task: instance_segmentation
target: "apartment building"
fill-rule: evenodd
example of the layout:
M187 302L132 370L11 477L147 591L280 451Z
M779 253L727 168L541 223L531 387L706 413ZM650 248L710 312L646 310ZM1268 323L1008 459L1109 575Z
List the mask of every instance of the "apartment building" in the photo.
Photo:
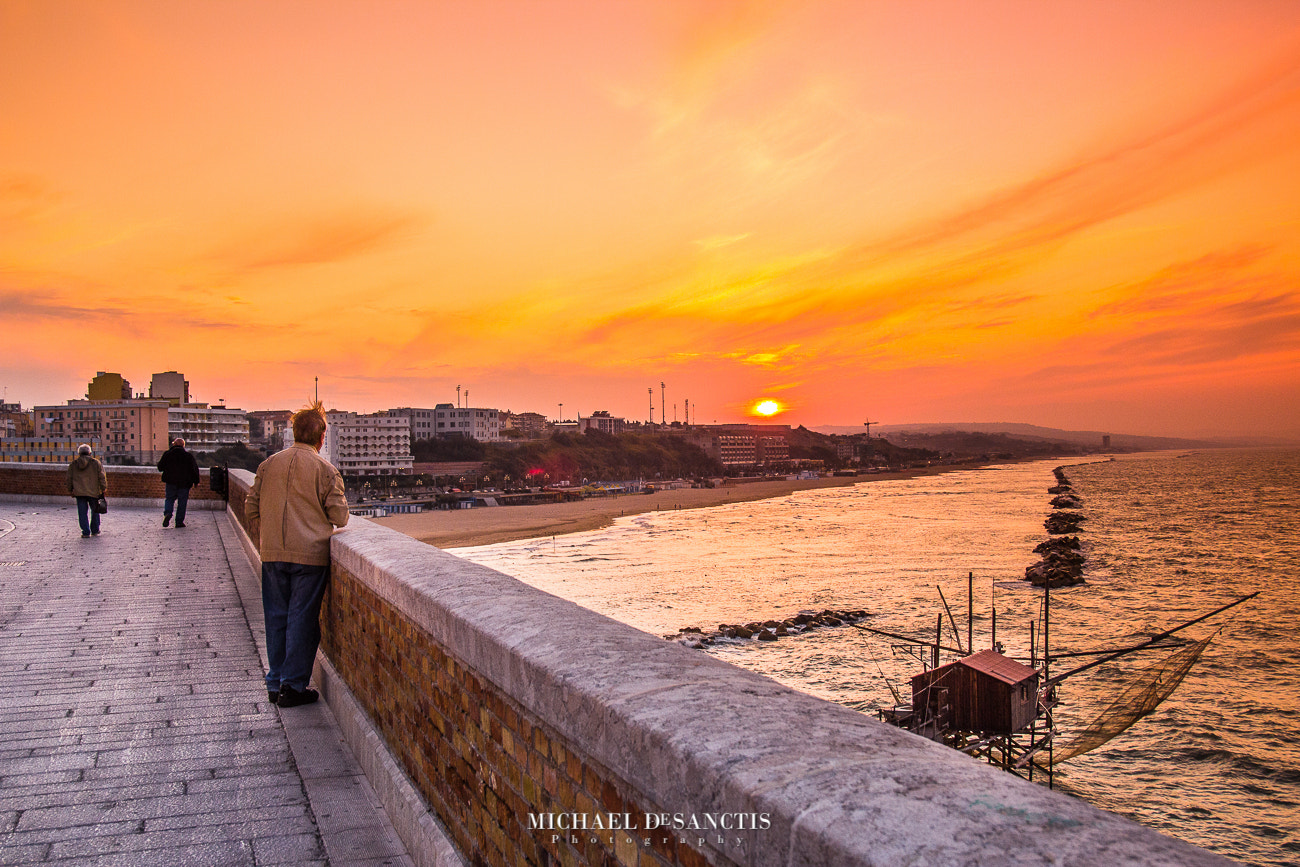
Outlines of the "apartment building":
M501 414L501 430L514 429L520 431L526 438L539 438L544 435L549 421L543 414L534 412L515 413L504 411Z
M31 437L34 433L34 427L31 413L24 411L19 403L0 403L0 437Z
M170 439L183 438L190 451L211 452L221 447L242 443L247 444L250 439L250 426L246 414L240 409L221 406L211 407L203 403L168 406L168 427Z
M76 457L78 447L82 444L90 445L95 455L102 456L100 443L98 439L24 437L0 437L0 463L12 462L21 463L47 463L66 464Z
M408 475L414 473L409 420L402 416L391 416L386 412L363 414L340 411L328 411L326 441L320 453L345 476L367 476ZM292 435L290 430L285 437L291 441Z
M390 417L407 419L410 430L410 442L433 439L436 435L436 408L426 408L402 407L388 410L387 413Z
M36 438L46 440L74 439L81 443L100 442L100 447L96 451L107 463L118 464L131 463L154 464L170 445L168 402L138 399L96 400L71 400L64 406L38 406L33 409Z
M685 435L688 440L695 443L725 467L739 468L746 467L764 467L789 461L788 425L722 425L696 426Z
M594 411L590 417L585 418L578 416L578 430L582 432L592 429L611 434L619 434L624 432L627 428L626 418L612 417L608 411Z
M280 449L284 431L289 425L293 413L288 410L266 410L262 411L253 411L246 413L249 427L249 442L275 451Z
M501 438L501 413L498 409L458 407L448 403L437 405L434 409L435 437L464 436L484 442L499 442Z
M173 406L185 405L190 403L189 383L182 374L174 371L153 374L151 380L149 394L150 399L166 399Z

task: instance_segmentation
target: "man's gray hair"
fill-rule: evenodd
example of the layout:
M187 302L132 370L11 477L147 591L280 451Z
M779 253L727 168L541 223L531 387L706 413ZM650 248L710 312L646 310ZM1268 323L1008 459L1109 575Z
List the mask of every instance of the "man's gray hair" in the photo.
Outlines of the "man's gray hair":
M90 455L92 452L91 446L87 444L82 444L78 446L77 453L80 456Z
M184 448L186 444L184 438L179 438L174 439L171 445L174 447Z

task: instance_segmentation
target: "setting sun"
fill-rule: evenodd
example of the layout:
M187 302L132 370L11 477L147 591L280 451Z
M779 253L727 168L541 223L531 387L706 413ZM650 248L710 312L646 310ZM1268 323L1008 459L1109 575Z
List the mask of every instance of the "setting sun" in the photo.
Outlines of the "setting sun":
M754 412L759 415L766 416L772 416L781 411L782 407L778 402L769 399L761 401L754 406Z

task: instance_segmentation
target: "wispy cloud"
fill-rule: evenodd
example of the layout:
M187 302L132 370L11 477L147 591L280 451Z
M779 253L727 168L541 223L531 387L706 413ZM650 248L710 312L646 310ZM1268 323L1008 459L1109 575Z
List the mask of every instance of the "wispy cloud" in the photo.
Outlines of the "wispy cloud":
M338 263L402 243L416 235L427 225L427 219L409 212L361 208L325 214L287 216L280 220L242 228L202 257L224 270L246 272L309 265Z

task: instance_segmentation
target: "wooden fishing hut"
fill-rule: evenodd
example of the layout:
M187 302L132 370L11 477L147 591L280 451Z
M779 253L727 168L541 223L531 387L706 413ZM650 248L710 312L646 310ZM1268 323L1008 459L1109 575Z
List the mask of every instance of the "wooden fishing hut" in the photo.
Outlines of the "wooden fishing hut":
M1039 715L1038 698L1039 672L992 649L978 652L911 677L913 709L925 709L922 717L938 722L938 733L961 732L1010 734L1028 728Z

